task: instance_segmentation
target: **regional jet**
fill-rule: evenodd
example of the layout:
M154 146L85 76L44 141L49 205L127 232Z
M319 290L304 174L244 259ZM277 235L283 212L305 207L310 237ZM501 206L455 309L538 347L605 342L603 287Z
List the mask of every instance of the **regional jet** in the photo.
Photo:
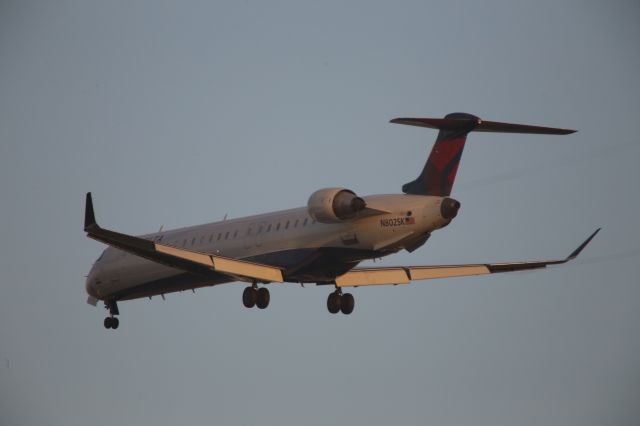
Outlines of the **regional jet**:
M395 118L392 123L438 129L438 136L420 176L402 187L402 194L359 196L347 188L326 188L315 191L303 207L138 236L127 235L100 227L96 221L91 193L86 194L85 220L84 229L88 237L109 245L93 265L86 280L88 303L95 305L102 300L109 313L104 322L105 329L119 328L119 301L164 295L169 293L234 282L246 282L241 301L246 308L266 309L270 302L269 283L323 284L331 288L326 304L329 313L351 314L355 304L353 295L342 290L349 287L407 284L412 281L528 270L565 263L577 257L599 230L594 232L566 258L557 260L447 265L375 267L357 267L361 262L386 256L402 250L412 252L425 244L433 232L449 225L458 213L461 203L450 196L467 136L472 131L483 132L567 135L575 130L486 121L467 113L453 113L441 118Z

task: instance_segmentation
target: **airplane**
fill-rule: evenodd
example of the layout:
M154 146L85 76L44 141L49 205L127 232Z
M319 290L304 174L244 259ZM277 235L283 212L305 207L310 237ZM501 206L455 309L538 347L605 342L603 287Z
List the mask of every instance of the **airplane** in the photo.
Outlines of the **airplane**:
M119 328L119 311L118 302L170 293L233 282L246 282L241 301L246 308L266 309L270 302L270 293L265 285L275 283L312 283L332 287L326 305L330 313L352 314L355 304L353 295L342 290L348 287L407 284L412 281L528 270L563 264L576 258L601 229L596 230L566 258L542 261L419 266L357 267L360 262L384 257L402 250L413 252L426 243L432 232L445 227L457 216L461 203L450 196L468 132L520 133L558 135L572 134L575 130L488 121L466 113L451 113L442 118L395 118L391 123L438 129L438 135L421 173L416 179L402 186L402 194L359 196L347 188L326 188L315 191L303 207L171 230L162 230L152 234L133 236L102 228L96 222L91 192L86 194L84 231L88 237L108 245L93 265L86 279L87 302L95 306L101 299L109 313L104 322L105 329Z

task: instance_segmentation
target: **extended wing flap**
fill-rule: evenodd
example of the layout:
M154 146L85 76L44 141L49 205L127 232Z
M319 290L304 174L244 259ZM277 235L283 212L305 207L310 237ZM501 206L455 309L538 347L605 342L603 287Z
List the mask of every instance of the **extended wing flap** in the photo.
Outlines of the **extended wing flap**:
M269 266L241 260L234 259L203 253L190 251L160 244L155 244L155 248L157 252L163 253L202 265L223 273L231 275L258 279L262 281L277 282L283 282L283 278L281 269Z
M401 267L393 267L391 268L373 268L369 269L365 268L353 270L336 278L335 282L338 287L369 285L409 284L410 280L406 269Z
M182 259L200 264L209 267L213 268L214 264L213 260L211 256L207 254L185 250L173 247L154 243L154 250L160 253L164 253L168 255L178 257Z
M339 287L378 285L385 285L408 284L410 281L478 275L482 275L491 273L488 265L440 265L436 266L393 267L387 268L359 268L348 272L336 278L335 283Z
M241 276L252 278L257 278L263 281L276 282L284 282L283 275L281 268L273 267L256 263L216 256L211 256L214 261L214 266L215 270L232 275Z
M565 259L542 261L533 261L502 263L449 265L418 266L379 268L356 268L336 278L335 284L339 287L396 284L406 284L412 281L456 277L480 275L538 269L551 265L563 264L571 260L575 259L600 230L599 228L584 241L584 242Z
M410 267L409 269L412 280L419 280L467 276L482 275L491 273L487 265L452 265L448 266L426 266Z
M266 265L204 253L187 250L157 243L142 238L120 233L102 228L97 225L94 214L91 194L87 192L85 220L85 230L89 237L122 250L161 264L197 274L205 274L214 271L234 277L238 277L266 282L284 282L282 269Z

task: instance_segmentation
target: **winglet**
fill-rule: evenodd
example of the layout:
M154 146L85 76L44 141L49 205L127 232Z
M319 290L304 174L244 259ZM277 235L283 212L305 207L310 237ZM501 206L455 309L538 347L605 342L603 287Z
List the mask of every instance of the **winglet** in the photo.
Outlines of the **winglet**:
M85 217L84 230L87 232L99 227L96 222L93 205L91 192L87 192L86 196L85 213Z
M593 233L576 249L566 258L565 262L571 260L575 259L581 252L590 242L596 235L601 229L602 228L599 228Z

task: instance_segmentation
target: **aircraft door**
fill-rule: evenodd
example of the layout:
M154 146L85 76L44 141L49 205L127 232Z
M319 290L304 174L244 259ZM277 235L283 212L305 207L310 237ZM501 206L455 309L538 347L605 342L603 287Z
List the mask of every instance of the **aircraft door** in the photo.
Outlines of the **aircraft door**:
M266 223L264 222L260 222L256 224L257 228L255 241L255 245L259 248L262 244L263 240L263 236L266 230Z
M244 244L247 249L253 246L259 247L262 246L263 239L263 235L266 229L266 222L255 222L250 224L246 234Z
M255 234L255 229L256 225L257 224L254 223L250 224L246 232L244 239L244 245L245 249L247 249L251 248L254 242Z

